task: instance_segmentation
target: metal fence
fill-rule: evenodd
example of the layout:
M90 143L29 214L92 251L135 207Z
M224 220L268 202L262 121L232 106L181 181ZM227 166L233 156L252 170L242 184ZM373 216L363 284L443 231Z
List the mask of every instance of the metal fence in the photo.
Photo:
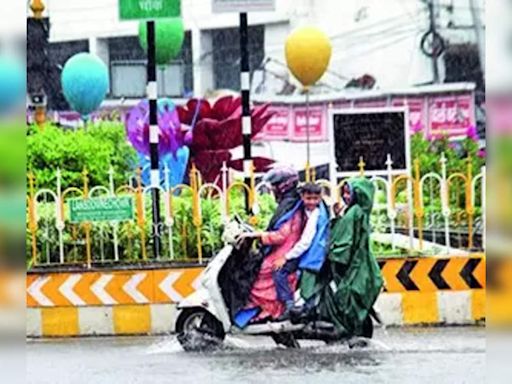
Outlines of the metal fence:
M141 171L137 171L134 184L114 185L114 172L111 168L109 185L90 186L87 169L83 171L83 185L62 189L61 170L56 170L56 189L35 189L36 181L33 174L28 174L29 192L27 199L27 261L30 267L46 265L76 265L88 267L116 263L167 262L183 262L205 264L222 246L222 229L235 213L244 214L244 197L247 193L255 216L246 218L262 228L276 206L266 184L257 182L253 172L249 186L238 180L235 172L224 166L217 184L203 183L199 171L192 165L190 173L190 184L170 187L170 170L166 169L164 186L160 188L163 218L156 232L162 244L162 254L155 258L150 247L152 227L149 187L141 185ZM444 156L440 158L441 173L422 174L416 159L411 175L393 175L389 160L387 175L370 177L377 190L371 220L373 228L372 249L377 256L438 255L458 255L484 251L485 235L485 166L475 175L469 160L465 170L448 175ZM132 221L75 224L70 222L68 206L70 198L114 197L132 195L135 205L135 215ZM305 181L314 181L324 187L327 204L341 201L340 190L345 180L316 180L314 169L307 169ZM359 172L364 176L364 167Z

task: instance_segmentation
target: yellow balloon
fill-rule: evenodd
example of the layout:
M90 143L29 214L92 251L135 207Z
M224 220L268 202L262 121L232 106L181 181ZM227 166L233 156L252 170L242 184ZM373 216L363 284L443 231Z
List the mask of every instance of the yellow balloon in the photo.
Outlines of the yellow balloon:
M327 69L329 64L332 52L332 47L329 39L326 34L317 28L309 26L300 28L291 33L287 39L285 49L286 59L288 67L294 76L301 82L303 86L308 87L316 83L323 75Z

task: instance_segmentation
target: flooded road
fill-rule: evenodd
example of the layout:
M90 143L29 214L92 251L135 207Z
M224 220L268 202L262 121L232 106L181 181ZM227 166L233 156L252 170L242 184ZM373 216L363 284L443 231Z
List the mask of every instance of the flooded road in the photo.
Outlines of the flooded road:
M345 345L326 345L322 343L303 342L301 350L288 350L277 348L269 338L227 338L225 349L206 354L183 352L174 336L151 338L100 338L45 341L41 340L29 341L27 347L27 383L61 383L86 384L109 383L164 383L187 384L210 383L214 384L257 383L271 384L310 383L330 384L361 383L436 383L485 383L485 328L422 328L377 330L374 339L367 349L351 350Z

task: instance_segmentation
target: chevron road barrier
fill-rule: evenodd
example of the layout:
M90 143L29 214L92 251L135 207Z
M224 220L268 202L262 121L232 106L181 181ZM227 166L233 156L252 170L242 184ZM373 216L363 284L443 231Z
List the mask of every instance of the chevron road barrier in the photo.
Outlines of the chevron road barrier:
M27 313L27 335L33 337L101 335L155 334L173 332L177 312L175 304L196 290L202 268L180 268L74 272L33 272L28 274L26 283ZM375 305L386 325L413 325L422 324L451 325L476 324L485 320L486 260L484 254L465 257L439 257L384 259L378 261L386 284Z

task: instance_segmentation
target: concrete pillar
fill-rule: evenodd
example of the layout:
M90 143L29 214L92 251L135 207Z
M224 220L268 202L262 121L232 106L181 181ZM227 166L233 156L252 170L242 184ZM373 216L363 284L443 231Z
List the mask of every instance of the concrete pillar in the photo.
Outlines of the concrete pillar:
M110 59L109 52L108 39L103 39L94 37L89 39L89 52L99 57L105 64L109 70L110 74ZM109 91L110 93L110 88Z
M193 86L194 96L198 97L202 97L206 92L214 89L214 82L213 59L212 51L213 47L212 40L212 34L208 31L202 31L197 28L191 30L192 38L193 64L193 74L194 82Z

